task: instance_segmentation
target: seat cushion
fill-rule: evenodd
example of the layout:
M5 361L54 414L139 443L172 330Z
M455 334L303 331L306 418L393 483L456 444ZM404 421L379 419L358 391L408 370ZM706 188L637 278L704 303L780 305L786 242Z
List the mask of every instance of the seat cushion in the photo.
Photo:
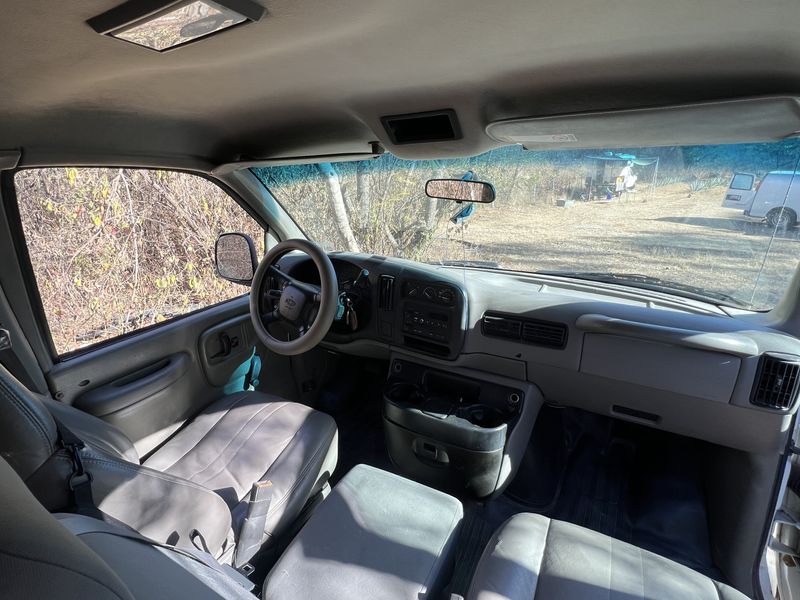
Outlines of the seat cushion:
M697 600L747 600L743 594L675 562L615 539L573 524L552 520L537 514L522 513L511 518L496 532L485 549L473 578L466 600L530 600L536 599L606 600L638 598L645 600L671 600L682 598Z
M242 392L222 398L208 407L145 462L145 466L186 479L215 491L223 498L232 510L234 531L237 532L246 512L246 500L254 482L271 480L273 493L266 528L267 535L274 535L295 518L309 497L321 488L335 467L337 455L337 432L334 420L328 415L299 404L258 392Z
M267 577L262 597L272 600L324 599L333 600L360 598L416 600L433 597L449 574L453 556L453 547L463 515L462 505L455 498L417 483L365 465L358 465L345 475L291 543Z

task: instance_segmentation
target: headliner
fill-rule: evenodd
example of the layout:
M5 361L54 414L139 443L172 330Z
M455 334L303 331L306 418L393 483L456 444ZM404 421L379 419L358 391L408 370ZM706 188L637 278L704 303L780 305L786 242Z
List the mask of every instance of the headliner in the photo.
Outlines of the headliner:
M122 3L118 0L76 0L60 3L44 0L5 0L1 28L0 149L22 148L26 165L55 157L98 156L113 162L115 156L160 157L166 167L176 157L195 157L215 164L232 160L336 152L363 152L377 139L393 154L408 158L475 154L497 145L484 132L487 122L515 117L646 106L777 93L800 94L800 11L794 1L619 0L603 3L592 0L260 0L268 10L264 19L162 55L96 34L84 21ZM379 123L382 115L450 108L457 110L465 137L460 141L393 146Z

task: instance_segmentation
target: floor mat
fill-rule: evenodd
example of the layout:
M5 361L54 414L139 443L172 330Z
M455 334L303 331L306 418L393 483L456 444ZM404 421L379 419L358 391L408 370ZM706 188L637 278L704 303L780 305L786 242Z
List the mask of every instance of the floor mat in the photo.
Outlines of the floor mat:
M632 540L632 527L628 510L629 485L632 477L636 448L628 440L612 439L604 448L599 449L592 440L583 439L573 453L556 506L547 515L553 518L571 522L627 542Z
M703 454L702 442L575 410L544 407L537 423L529 449L514 481L504 496L510 502L520 506L519 512L535 512L557 519L577 524L632 544L678 562L717 580L723 580L711 557L703 480L697 457Z
M506 490L505 496L519 502L528 507L531 511L544 513L553 509L563 486L569 456L573 452L580 430L574 428L566 427L564 421L565 411L546 406L539 413L530 441L525 450L518 473Z
M477 505L466 509L464 519L456 545L455 566L452 578L447 590L441 596L445 598L453 594L466 596L471 579L476 569L482 553L496 528L489 520L484 517L481 507Z
M386 447L382 419L383 402L382 395L388 365L382 362L361 359L354 361L349 358L342 358L343 364L336 369L337 377L324 384L317 401L317 408L331 415L336 420L339 436L339 451L337 467L330 480L333 487L351 468L358 464L366 464L385 470L393 471ZM346 373L351 376L341 376Z

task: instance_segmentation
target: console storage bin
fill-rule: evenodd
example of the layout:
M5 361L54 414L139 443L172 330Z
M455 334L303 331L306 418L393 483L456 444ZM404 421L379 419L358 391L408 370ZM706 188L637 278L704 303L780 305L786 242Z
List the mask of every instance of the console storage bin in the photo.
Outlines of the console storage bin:
M451 496L388 472L364 465L356 465L334 488L294 539L269 574L265 583L263 597L271 600L380 598L388 600L416 600L436 597L452 574L455 544L463 514L462 504Z
M396 360L393 364L393 373L384 392L384 428L390 457L400 470L419 481L457 494L466 493L479 498L490 496L498 489L509 433L518 422L524 400L522 390L490 382L456 376L407 361Z

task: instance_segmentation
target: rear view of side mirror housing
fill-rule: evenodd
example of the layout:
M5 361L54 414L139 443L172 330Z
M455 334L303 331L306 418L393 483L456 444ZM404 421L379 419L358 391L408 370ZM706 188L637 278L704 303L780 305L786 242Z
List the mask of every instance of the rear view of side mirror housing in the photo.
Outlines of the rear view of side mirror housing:
M257 253L253 240L246 234L233 232L220 234L215 245L215 265L218 276L231 282L243 285L250 285L258 265Z

